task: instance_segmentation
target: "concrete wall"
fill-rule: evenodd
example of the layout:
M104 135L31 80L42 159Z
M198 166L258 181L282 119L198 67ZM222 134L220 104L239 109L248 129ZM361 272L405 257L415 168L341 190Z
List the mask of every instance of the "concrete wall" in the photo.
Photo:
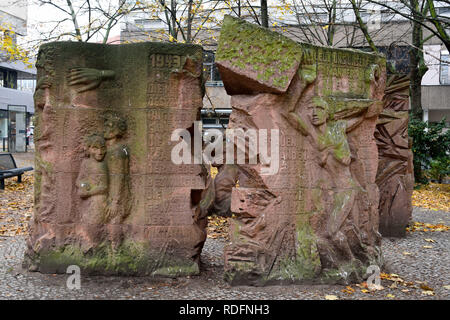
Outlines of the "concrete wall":
M439 122L445 117L448 125L450 125L450 85L440 85L438 86L422 86L422 104L424 111L424 120L431 122Z
M422 86L422 99L423 109L434 110L450 110L450 85L439 85L437 86Z

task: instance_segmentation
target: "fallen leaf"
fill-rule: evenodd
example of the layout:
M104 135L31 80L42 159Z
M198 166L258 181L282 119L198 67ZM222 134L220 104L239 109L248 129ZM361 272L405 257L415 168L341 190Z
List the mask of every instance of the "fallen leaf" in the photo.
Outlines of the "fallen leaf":
M357 287L362 288L368 288L368 286L366 282L363 282L359 284L356 284Z
M338 300L339 298L335 295L326 295L325 298L327 300Z
M421 294L431 296L435 295L434 291L429 290L425 290L421 292L423 293Z
M351 286L347 286L346 288L341 290L343 293L352 294L355 292L355 288L354 290Z
M420 286L420 288L426 291L433 291L434 289L430 287L426 284L425 283L421 283Z
M435 243L436 241L432 239L423 239L428 242Z
M368 284L368 289L372 291L378 290L376 291L384 290L384 287L381 285L374 284L370 284L369 286Z
M404 250L403 255L411 255L411 253L406 251L405 251Z
M428 249L434 248L432 247L434 246L430 246L426 245L422 247Z
M450 285L446 285L442 287L445 288L443 289L450 290Z
M386 297L391 298L395 298L395 296L391 294L387 294Z

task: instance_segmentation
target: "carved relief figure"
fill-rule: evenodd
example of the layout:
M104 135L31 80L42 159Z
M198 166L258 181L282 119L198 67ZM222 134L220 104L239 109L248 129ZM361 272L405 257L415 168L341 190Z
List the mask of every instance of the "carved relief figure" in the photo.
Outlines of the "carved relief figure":
M82 221L91 224L101 224L105 222L105 208L108 192L108 169L105 161L103 161L106 153L106 147L104 138L96 133L86 138L86 147L88 155L82 162L77 180L78 194L82 199L88 202L88 205L81 211L83 214Z
M352 158L346 133L350 131L363 121L363 117L358 117L347 120L327 121L329 117L329 104L320 97L314 97L311 105L307 107L306 119L294 112L289 113L287 120L308 139L310 143L317 152L317 162L328 174L332 181L334 192L331 212L325 212L326 225L319 237L318 245L322 266L326 268L338 267L339 254L343 255L345 260L350 261L355 260L344 229L352 229L357 227L349 221L349 215L354 205L358 184L351 178L350 165Z
M50 138L54 129L51 122L51 117L53 110L52 96L50 91L54 80L54 70L53 66L54 54L53 50L40 50L36 64L38 79L34 96L34 103L36 108L37 118L37 130L35 131L36 153L36 182L40 184L40 188L36 188L36 209L44 216L48 215L54 210L55 206L54 195L51 191L52 187L55 183L52 174L52 170L50 162L54 161L55 153L54 155L53 144Z
M115 224L119 224L129 215L130 199L129 166L129 152L127 146L121 143L121 139L126 132L127 128L126 120L116 114L107 113L104 124L104 137L106 141L106 154L105 159L109 174L109 192L106 211L106 221Z

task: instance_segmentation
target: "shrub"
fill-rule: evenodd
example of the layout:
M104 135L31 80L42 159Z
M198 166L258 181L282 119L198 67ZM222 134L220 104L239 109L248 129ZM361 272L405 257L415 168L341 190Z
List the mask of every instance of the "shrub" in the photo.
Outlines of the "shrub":
M438 123L428 123L415 119L411 119L409 123L408 132L409 136L413 139L412 151L414 156L414 174L416 182L421 183L427 183L428 179L424 174L425 170L431 169L431 165L433 160L435 161L432 175L438 174L439 168L445 168L445 160L438 161L438 159L448 159L450 152L450 130L445 130L445 119Z

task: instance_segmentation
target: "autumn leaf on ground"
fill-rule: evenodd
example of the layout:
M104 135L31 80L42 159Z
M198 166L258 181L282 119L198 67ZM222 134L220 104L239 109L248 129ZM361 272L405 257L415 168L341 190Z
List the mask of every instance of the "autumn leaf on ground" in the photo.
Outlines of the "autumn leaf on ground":
M366 289L361 289L360 291L363 293L370 293L370 291Z
M446 211L450 211L450 185L442 184L430 183L427 185L421 185L419 189L413 191L412 202L413 206L420 207L436 211L439 210Z
M327 300L338 300L339 298L335 295L326 295L325 298Z
M207 235L208 237L213 239L222 238L228 240L229 238L229 222L228 218L224 217L216 216L209 216L208 219Z
M385 289L382 285L374 284L368 284L368 289L372 291L380 291Z
M425 232L441 232L448 231L450 230L450 226L447 226L443 224L437 224L435 225L427 223L415 222L413 222L405 229L409 232L414 232L418 231Z
M354 290L351 286L346 286L346 288L341 290L343 293L346 293L351 295L352 294L355 292L355 288Z
M426 283L421 283L420 286L420 288L426 291L434 291L433 288L429 287Z

